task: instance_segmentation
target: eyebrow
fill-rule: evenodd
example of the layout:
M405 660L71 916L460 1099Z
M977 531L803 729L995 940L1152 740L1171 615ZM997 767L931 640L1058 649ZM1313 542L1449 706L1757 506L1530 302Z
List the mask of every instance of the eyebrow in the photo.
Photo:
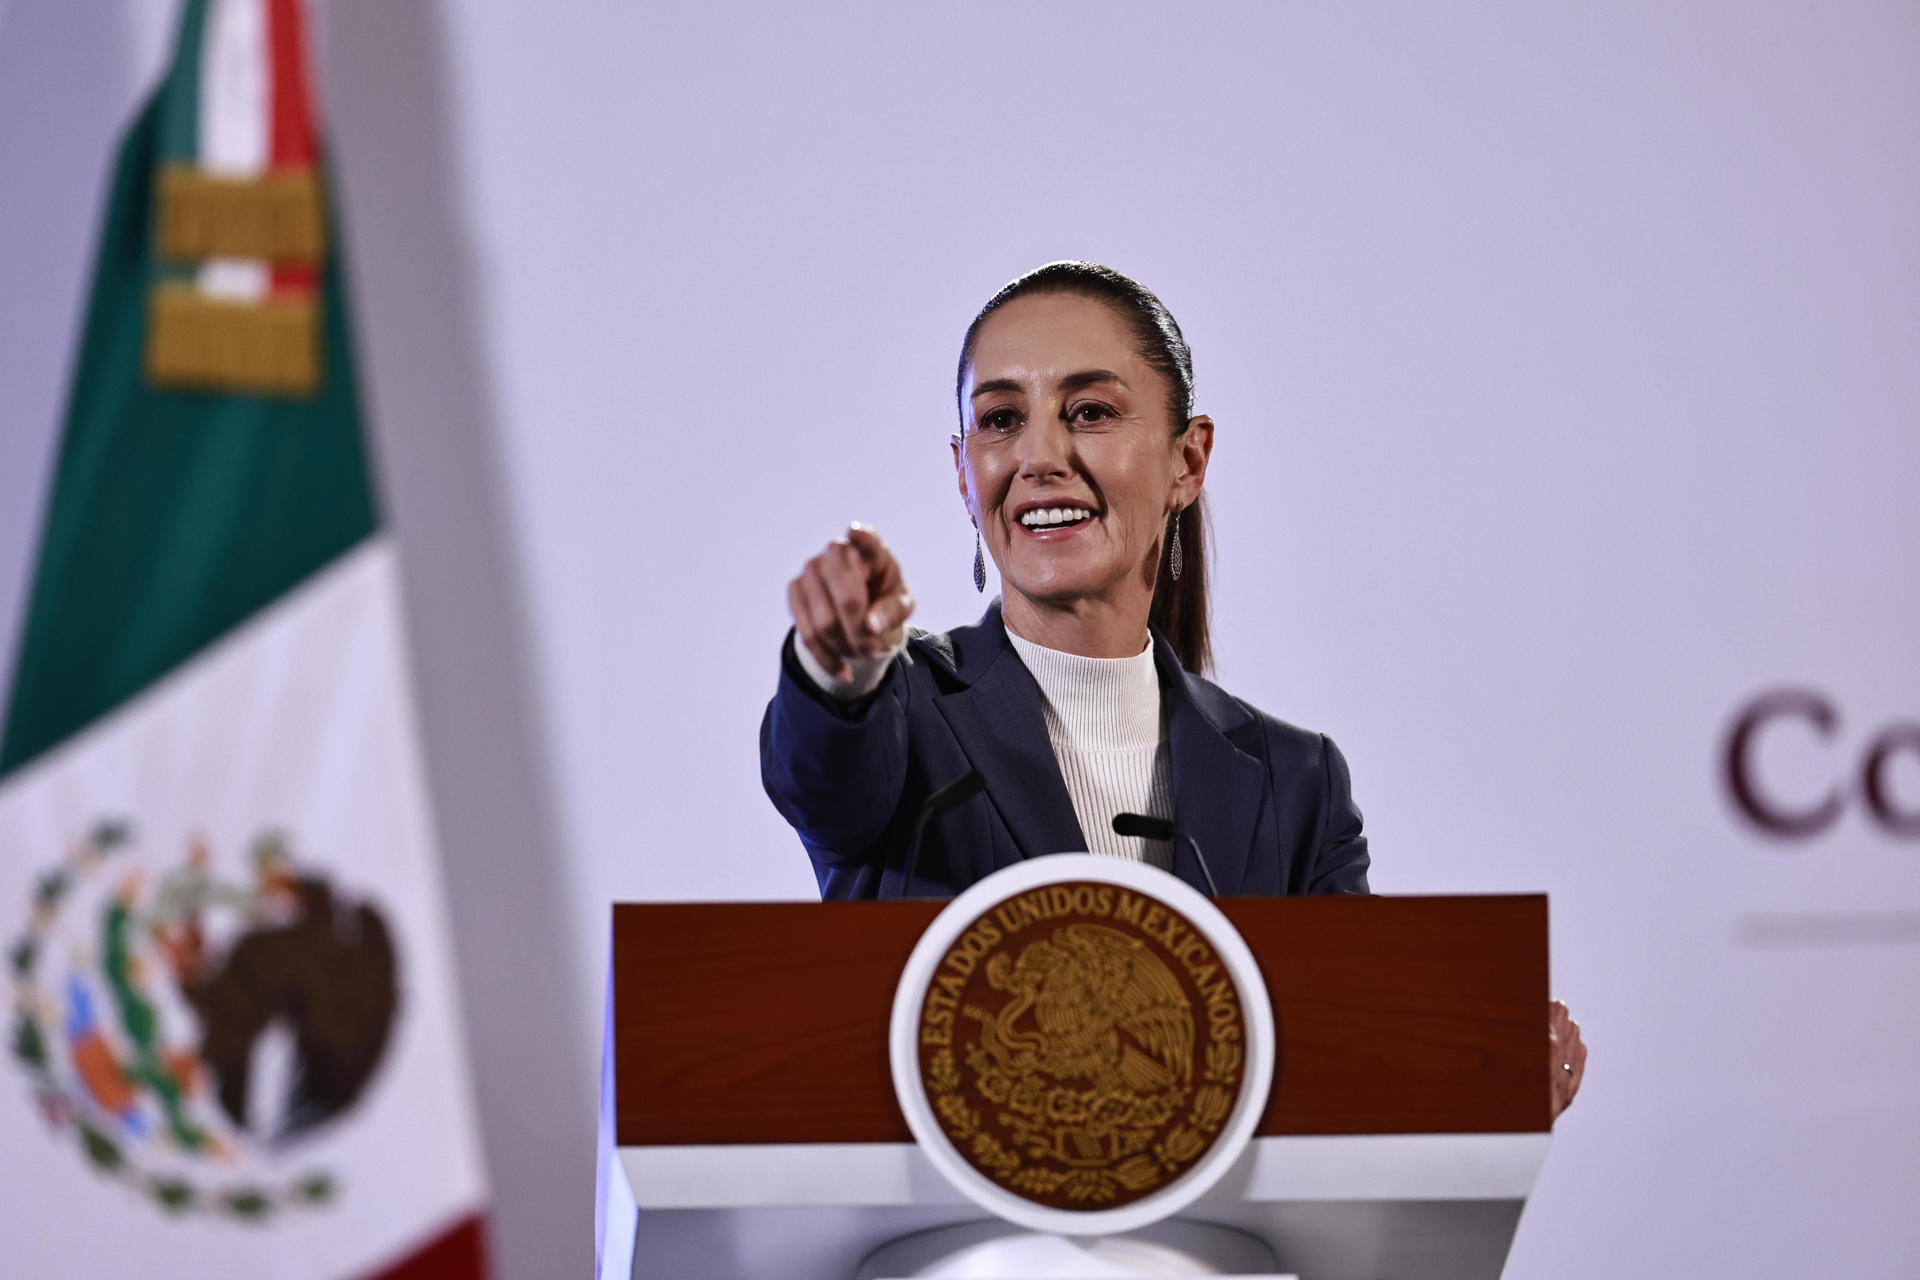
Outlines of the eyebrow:
M1125 388L1126 383L1116 372L1104 369L1092 369L1075 372L1060 379L1059 388L1065 392L1072 392L1095 384L1112 382ZM1020 392L1025 389L1020 382L1011 378L999 378L979 384L969 398L976 399L982 396L1002 392Z

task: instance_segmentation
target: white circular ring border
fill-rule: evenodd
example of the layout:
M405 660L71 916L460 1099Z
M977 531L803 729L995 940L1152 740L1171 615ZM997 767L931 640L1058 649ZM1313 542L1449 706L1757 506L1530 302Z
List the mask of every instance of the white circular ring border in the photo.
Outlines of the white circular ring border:
M1051 855L1019 862L976 883L952 901L923 933L903 970L892 1009L889 1044L895 1094L919 1147L948 1181L977 1204L1001 1218L1036 1231L1084 1235L1115 1234L1135 1230L1175 1214L1204 1194L1229 1170L1249 1143L1270 1091L1276 1048L1272 1012L1263 975L1240 934L1211 901L1176 877L1151 865L1113 857L1082 853ZM1247 1056L1240 1094L1215 1143L1195 1164L1165 1187L1131 1204L1104 1210L1065 1210L1038 1205L997 1185L962 1158L939 1123L928 1100L919 1065L917 1034L926 992L939 963L967 926L993 907L1028 890L1060 882L1091 882L1109 884L1149 895L1177 911L1199 929L1227 967L1239 993L1245 1017Z

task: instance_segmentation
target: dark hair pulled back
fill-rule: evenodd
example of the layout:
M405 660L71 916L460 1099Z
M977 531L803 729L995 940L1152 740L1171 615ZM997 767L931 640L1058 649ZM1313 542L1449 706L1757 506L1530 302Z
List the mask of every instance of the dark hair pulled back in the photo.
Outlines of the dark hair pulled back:
M1032 294L1069 293L1096 299L1114 308L1128 322L1141 356L1167 383L1169 416L1175 437L1185 433L1194 414L1194 382L1191 351L1176 321L1161 300L1143 285L1113 268L1089 262L1065 260L1045 264L1003 286L983 306L965 332L956 379L956 402L964 434L966 421L963 393L978 333L988 317L1009 301ZM1177 582L1171 575L1163 546L1149 621L1166 636L1185 670L1204 674L1212 668L1208 588L1208 523L1204 492L1178 514L1183 570Z

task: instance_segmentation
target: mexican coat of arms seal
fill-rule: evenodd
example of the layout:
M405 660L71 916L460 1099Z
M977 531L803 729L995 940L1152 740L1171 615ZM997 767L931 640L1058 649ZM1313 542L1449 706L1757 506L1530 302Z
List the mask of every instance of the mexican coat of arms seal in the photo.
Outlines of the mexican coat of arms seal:
M1271 1070L1271 1017L1264 990L1236 933L1203 898L1153 868L1069 854L1028 863L983 882L943 912L910 963L895 1010L895 1072L904 1111L922 1144L967 1193L1009 1218L1057 1230L1112 1230L1118 1217L1150 1221L1186 1202L1225 1168L1216 1156L1224 1139L1243 1144L1264 1101ZM907 1064L901 1061L904 1029L912 1037Z

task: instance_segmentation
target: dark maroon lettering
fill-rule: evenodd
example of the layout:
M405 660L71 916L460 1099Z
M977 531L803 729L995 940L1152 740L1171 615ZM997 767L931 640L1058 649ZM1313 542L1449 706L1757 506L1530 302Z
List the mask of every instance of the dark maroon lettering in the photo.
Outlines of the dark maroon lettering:
M1780 690L1756 697L1736 721L1728 737L1724 757L1725 779L1735 804L1751 822L1767 833L1784 838L1807 839L1824 831L1839 818L1843 801L1837 788L1829 790L1819 802L1809 807L1789 808L1766 796L1753 773L1752 747L1762 728L1775 719L1794 718L1809 722L1823 738L1831 738L1840 721L1834 706L1821 694L1804 690Z
M1868 808L1878 823L1894 834L1910 838L1920 838L1920 808L1901 808L1891 794L1886 781L1887 764L1902 750L1920 757L1920 723L1906 722L1893 724L1876 737L1865 755L1862 768L1862 789Z

